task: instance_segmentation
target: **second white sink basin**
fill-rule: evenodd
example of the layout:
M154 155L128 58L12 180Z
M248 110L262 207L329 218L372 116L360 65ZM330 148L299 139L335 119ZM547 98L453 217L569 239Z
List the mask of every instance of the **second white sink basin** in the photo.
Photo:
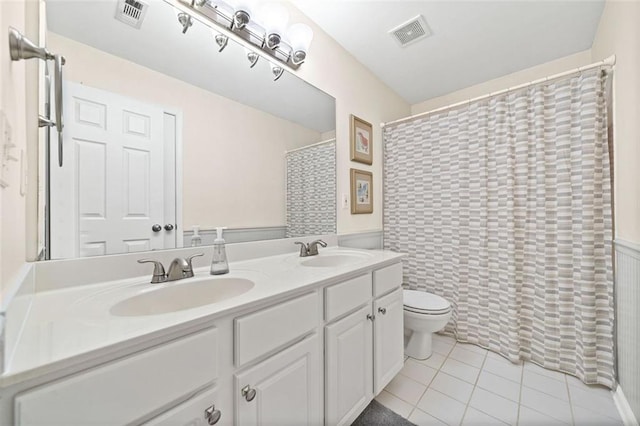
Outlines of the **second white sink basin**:
M321 254L299 262L302 266L315 267L334 267L345 266L355 264L363 261L370 257L370 255L356 252L348 252L350 253L328 254L325 255Z
M219 302L244 294L253 288L255 283L249 279L232 277L216 278L213 277L195 281L177 281L165 284L160 288L153 289L124 300L112 306L110 313L116 316L141 316L161 314L184 310Z

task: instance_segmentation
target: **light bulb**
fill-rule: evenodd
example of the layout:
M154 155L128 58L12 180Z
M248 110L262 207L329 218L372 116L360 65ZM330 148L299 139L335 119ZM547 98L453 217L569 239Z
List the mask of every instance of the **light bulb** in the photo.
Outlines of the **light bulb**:
M255 8L255 0L236 0L232 5L234 9L233 20L234 26L238 29L243 29L248 24L251 19L253 12Z
M307 24L298 23L291 26L288 31L288 36L292 49L292 61L296 64L302 63L305 59L309 49L313 36L313 31Z
M269 3L264 5L261 10L260 17L265 29L267 48L274 49L278 47L286 30L289 17L289 13L286 7L278 3Z

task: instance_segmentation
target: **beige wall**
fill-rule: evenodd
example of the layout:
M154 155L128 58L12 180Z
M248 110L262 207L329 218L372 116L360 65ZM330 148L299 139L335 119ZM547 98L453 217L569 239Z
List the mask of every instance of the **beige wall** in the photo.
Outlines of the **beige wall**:
M635 243L640 242L640 67L640 1L607 1L592 48L592 61L601 60L613 54L616 55L614 78L614 164L616 237Z
M11 129L11 141L16 145L12 152L19 159L22 151L34 161L37 148L34 142L37 138L37 89L37 76L38 64L36 60L15 62L10 60L7 27L12 26L31 37L37 39L37 2L14 1L0 1L0 109L4 114ZM5 174L5 179L9 184L8 188L0 189L0 302L8 289L9 284L14 282L26 259L33 258L36 246L29 246L36 240L27 238L27 228L36 229L34 220L36 216L34 201L37 194L35 168L28 174L27 194L20 195L21 166L20 162L10 162L9 167ZM0 137L0 154L5 141ZM28 249L32 252L31 257L26 256ZM25 155L25 167L29 163Z
M417 114L463 101L522 84L551 75L592 63L590 50L588 50L542 64L482 83L459 90L439 97L433 98L411 106L411 114Z
M314 30L314 37L310 50L308 59L298 72L300 77L336 98L337 189L339 201L344 194L349 197L350 168L372 171L374 178L373 196L374 200L374 212L370 214L351 215L349 208L343 209L339 202L337 218L338 233L346 233L382 229L382 135L380 123L410 115L410 106L330 37L313 22L298 10L289 4L291 12L291 22L304 22ZM373 165L367 165L350 161L349 138L349 114L353 114L373 124Z
M66 58L65 79L100 89L181 111L183 115L183 229L188 230L196 223L206 230L216 226L240 227L281 226L285 225L285 151L319 141L322 135L318 132L247 106L115 56L50 32L47 36L48 47L53 51L62 53Z

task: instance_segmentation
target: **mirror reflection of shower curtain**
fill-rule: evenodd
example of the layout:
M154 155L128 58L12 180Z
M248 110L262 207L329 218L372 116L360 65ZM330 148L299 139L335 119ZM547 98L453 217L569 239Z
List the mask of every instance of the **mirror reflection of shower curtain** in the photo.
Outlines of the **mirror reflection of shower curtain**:
M336 164L335 139L294 150L286 152L286 237L298 237L312 235L336 234Z
M605 89L606 78L602 69L593 70L496 96L385 128L384 217L384 248L408 254L404 261L404 286L441 295L453 304L453 316L445 330L461 341L478 344L514 361L525 360L576 376L587 383L615 387L611 185Z

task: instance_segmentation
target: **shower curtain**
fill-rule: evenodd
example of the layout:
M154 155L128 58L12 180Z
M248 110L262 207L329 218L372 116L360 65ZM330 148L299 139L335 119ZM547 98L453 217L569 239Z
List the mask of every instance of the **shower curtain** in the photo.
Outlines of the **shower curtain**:
M408 288L432 292L448 299L453 307L452 319L445 330L461 341L474 343L499 353L514 362L522 359L576 376L587 383L615 387L614 362L614 318L612 260L612 213L604 71L599 69L486 99L449 111L386 127L384 133L385 154L384 248L409 254L404 263L404 285Z
M336 164L335 141L315 145L288 152L286 156L286 237L295 237L336 233Z

